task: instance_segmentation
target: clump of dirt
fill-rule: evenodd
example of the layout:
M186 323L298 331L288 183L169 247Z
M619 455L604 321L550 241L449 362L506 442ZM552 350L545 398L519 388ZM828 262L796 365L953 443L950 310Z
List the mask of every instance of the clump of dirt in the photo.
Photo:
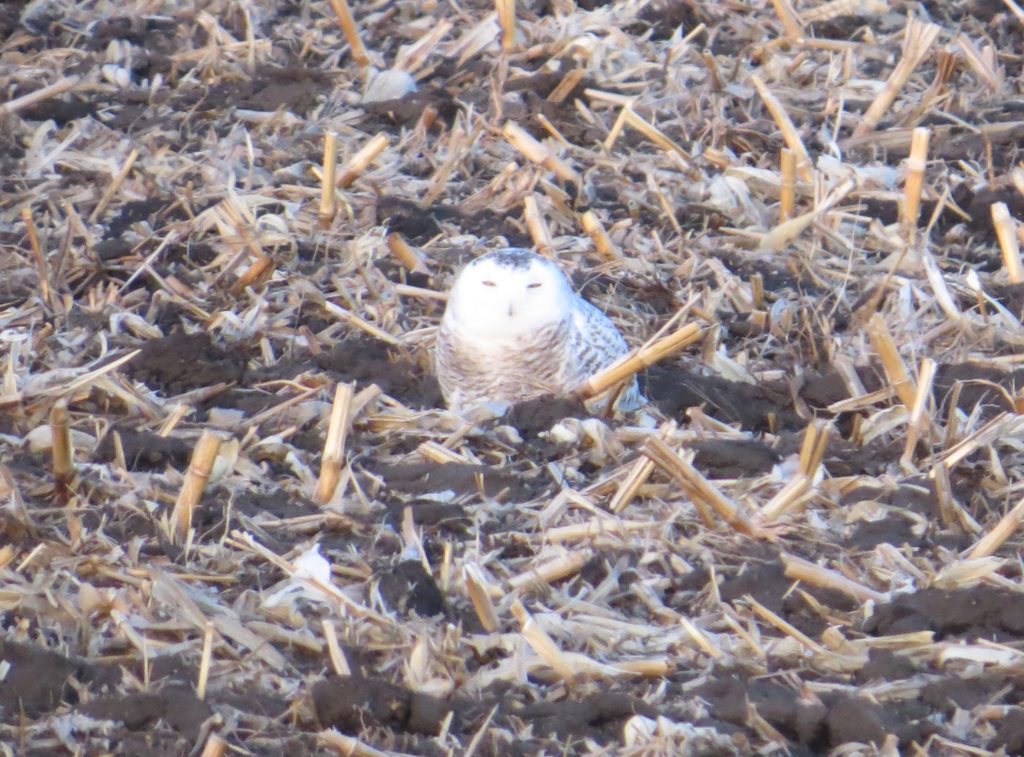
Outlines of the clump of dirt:
M138 355L129 363L128 371L135 379L163 392L172 395L221 383L232 383L243 379L246 374L246 357L236 349L226 349L214 343L208 333L203 332L188 334L179 331L158 339L152 339L144 343Z

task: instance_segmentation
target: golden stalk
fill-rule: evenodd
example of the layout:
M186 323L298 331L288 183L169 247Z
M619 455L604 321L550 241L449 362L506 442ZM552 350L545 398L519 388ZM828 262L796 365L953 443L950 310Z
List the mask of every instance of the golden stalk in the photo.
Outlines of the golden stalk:
M641 449L642 453L647 456L681 485L696 505L698 500L712 509L735 530L746 535L759 538L766 535L742 514L737 506L695 468L676 454L665 441L657 437L650 437Z
M797 473L759 511L761 519L765 521L774 520L797 505L811 488L811 479L803 473Z
M329 228L336 212L335 195L336 170L337 162L336 135L332 132L326 132L324 140L323 162L321 176L321 194L319 210L319 226L324 229Z
M335 627L333 622L327 618L323 618L321 624L330 660L335 674L341 676L347 676L351 675L351 670L343 653L339 644Z
M654 462L649 458L641 456L634 462L626 476L620 483L608 505L609 510L614 513L621 512L636 496L641 486L647 481L655 466Z
M799 460L799 471L812 480L816 476L829 440L831 425L828 421L816 420L806 426L805 434L801 448Z
M581 179L578 173L554 154L545 146L534 138L524 129L512 121L508 121L503 128L502 135L510 145L534 163L542 165L553 172L560 179L570 183L579 184Z
M640 531L657 526L656 522L625 521L621 519L604 517L581 523L576 523L565 526L545 529L544 538L547 543L552 544L583 539L593 539L597 537L607 535L625 537L635 531ZM647 458L641 458L644 462L651 463Z
M391 253L399 262L404 267L409 271L420 272L429 272L420 255L414 250L400 233L396 232L390 232L386 237L386 243L388 248Z
M343 757L398 757L395 752L379 750L362 742L358 739L341 733L334 729L320 731L317 735L318 742L330 748Z
M580 216L580 224L593 243L597 252L608 261L622 260L622 254L609 237L600 220L592 210L588 210Z
M569 147L573 146L549 119L542 113L536 113L536 119L549 134L565 146Z
M349 159L342 169L337 181L337 187L345 188L352 184L370 165L382 151L389 146L390 140L386 134L381 133L375 136Z
M789 0L772 0L772 4L776 14L779 18L786 32L786 36L792 40L801 39L804 35L804 30L801 20Z
M205 699L206 689L208 683L212 652L213 632L213 624L207 620L204 627L204 634L203 645L201 655L201 661L196 689L196 694L199 700Z
M878 123L887 111L914 71L927 54L938 36L941 28L934 24L922 22L910 16L905 29L902 57L888 78L883 87L865 113L861 121L853 131L853 138L861 137L874 130Z
M215 733L211 733L204 745L203 751L201 752L200 757L222 757L225 753L227 749L227 742L221 737Z
M525 197L523 201L524 207L524 218L534 244L540 254L551 258L553 251L553 238L537 203L535 195L531 194Z
M52 463L55 482L55 488L59 499L65 503L68 499L75 472L73 457L73 450L69 424L68 406L66 400L58 400L52 408L50 415L50 423L52 439Z
M634 354L627 355L601 371L593 375L576 390L576 394L583 399L589 399L626 380L638 371L659 361L697 341L703 336L703 331L697 324L691 323L680 328L670 335L642 348Z
M689 619L684 616L679 616L680 624L700 650L709 656L715 659L719 659L723 657L723 652L716 646L712 642L704 632L695 626Z
M575 670L552 639L537 623L519 600L514 599L510 608L513 615L521 626L521 634L528 643L543 661L547 664L566 682L571 682L575 676Z
M584 549L579 551L561 555L525 572L511 578L507 583L511 589L516 590L533 585L542 585L550 583L576 573L594 556L590 549Z
M274 262L272 257L260 251L256 254L256 258L248 267L245 271L231 286L231 291L236 294L244 291L247 287L260 284L270 273Z
M32 92L0 105L0 116L12 114L50 98L64 93L70 90L78 84L80 77L74 76L70 77L64 77L53 83Z
M626 124L640 132L650 140L666 151L674 152L687 162L691 159L685 150L655 126L647 121L633 110L630 104L624 108L623 118Z
M339 383L336 387L331 416L322 456L321 468L314 495L315 501L324 505L328 504L333 496L344 464L345 456L344 448L351 419L350 414L353 396L353 388L351 384Z
M1019 240L1016 233L1016 224L1010 213L1007 205L1001 201L991 205L991 216L1007 273L1011 283L1019 283L1024 282L1024 265L1021 260Z
M779 215L780 223L792 219L795 214L795 186L797 161L795 152L789 148L782 148L780 158L780 171L781 175L780 188Z
M983 84L989 88L993 93L998 92L1002 83L1002 78L993 65L993 59L980 51L966 35L960 34L957 39L957 43L968 66Z
M546 98L547 101L556 104L562 103L586 75L586 68L576 68L567 72L559 83Z
M902 220L907 240L913 240L916 233L924 175L926 167L930 130L925 127L914 128L911 146L906 168L907 172L904 188L902 208Z
M502 50L506 53L511 53L515 46L516 26L516 15L515 0L495 0L495 3L499 24L502 30Z
M191 528L193 509L198 503L212 470L222 440L220 436L208 430L204 430L195 448L180 491L171 515L172 531L170 535L172 543L184 544Z
M631 110L628 104L621 108L618 116L612 126L603 144L605 150L610 152L624 129L626 124L626 118L627 112Z
M336 15L344 35L350 47L353 58L359 67L366 67L371 61L360 37L358 28L347 0L329 0L330 4Z
M865 586L850 579L835 571L824 568L806 560L795 556L783 553L780 557L786 576L810 585L822 588L836 590L862 602L870 600L879 603L888 601L888 595Z
M884 371L893 390L908 410L912 409L916 395L916 387L901 357L894 341L880 313L875 313L869 321L867 329L870 340L882 363Z
M937 366L935 361L930 358L924 358L921 363L917 383L917 389L911 408L905 447L901 460L901 465L908 470L912 470L913 454L922 430L927 429L929 425L929 417L925 415L927 404L932 392L932 387Z
M763 275L759 273L755 273L750 276L751 294L751 299L752 307L757 311L764 308L765 304L764 299L764 282Z
M811 181L812 177L810 157L799 135L783 105L771 92L760 78L756 75L751 75L750 79L770 114L780 129L786 145L795 153L797 160L797 167L800 177L805 181Z
M936 496L940 517L944 526L949 529L960 528L968 529L964 527L963 511L953 498L952 487L949 475L949 470L941 461L932 466L932 478L934 482Z
M50 302L50 292L46 261L38 236L38 232L34 220L31 207L26 205L21 208L21 215L26 228L29 244L36 266L42 300L48 307Z
M91 214L88 219L89 223L95 223L106 209L109 204L127 177L134 163L138 157L139 152L136 148L132 148L122 167L114 177Z
M988 557L994 554L1004 542L1018 530L1024 521L1024 498L1010 511L1004 515L993 529L977 542L967 555L967 559L974 559Z
M466 583L467 590L478 618L484 630L491 634L495 632L501 627L488 588L488 583L479 568L474 564L466 564L463 573Z

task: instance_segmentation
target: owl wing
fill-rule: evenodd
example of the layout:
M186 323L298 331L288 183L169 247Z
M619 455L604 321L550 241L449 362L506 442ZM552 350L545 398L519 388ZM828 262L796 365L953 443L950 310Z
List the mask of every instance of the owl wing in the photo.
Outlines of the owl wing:
M629 352L629 346L613 322L599 309L582 298L577 298L573 307L570 346L574 359L570 361L574 368L567 382L577 386L594 374ZM628 410L634 409L645 403L635 378L626 385L617 402L619 409Z

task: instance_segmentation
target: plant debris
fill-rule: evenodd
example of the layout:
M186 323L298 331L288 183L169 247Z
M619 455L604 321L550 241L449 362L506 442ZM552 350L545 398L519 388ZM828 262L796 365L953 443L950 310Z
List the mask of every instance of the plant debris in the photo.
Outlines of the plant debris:
M0 714L0 741L25 754L627 754L1021 754L1024 750L1021 455L1024 171L1020 166L1024 25L1017 3L591 1L274 1L148 4L142 16L107 2L7 2L0 10ZM583 295L611 317L637 352L567 396L523 402L502 418L471 422L445 411L432 370L431 348L451 277L466 260L501 245L525 245L557 260ZM649 407L633 415L595 418L582 403L638 373Z

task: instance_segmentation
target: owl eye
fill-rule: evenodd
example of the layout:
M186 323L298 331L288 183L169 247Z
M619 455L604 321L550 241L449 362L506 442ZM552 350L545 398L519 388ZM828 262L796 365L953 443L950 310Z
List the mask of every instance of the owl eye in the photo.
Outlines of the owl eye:
M494 281L486 280L485 280L481 283L485 286L491 287L495 287L496 283Z
M533 282L527 285L528 290L529 289L534 289L539 287L542 286L542 282Z

